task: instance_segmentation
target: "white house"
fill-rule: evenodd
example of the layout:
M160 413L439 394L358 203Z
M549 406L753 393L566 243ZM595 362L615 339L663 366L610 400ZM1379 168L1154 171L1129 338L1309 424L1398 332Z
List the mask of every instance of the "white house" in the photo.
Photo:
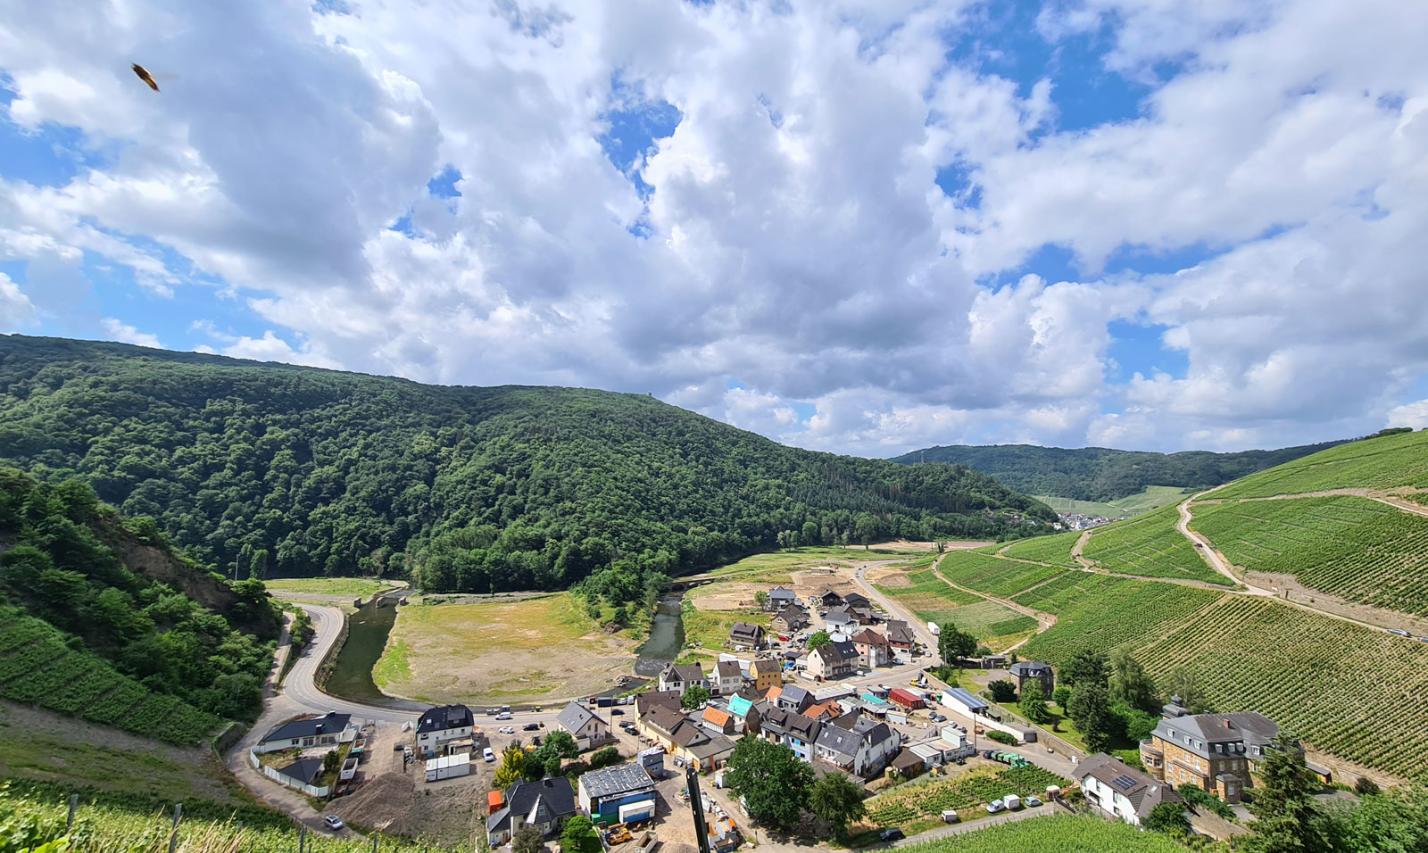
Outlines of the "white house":
M1105 813L1130 824L1139 826L1155 807L1163 802L1178 803L1184 802L1170 785L1159 781L1109 755L1094 754L1081 761L1072 771L1071 776L1081 787L1086 802Z
M416 748L423 756L432 757L439 755L447 742L471 737L474 724L473 714L467 706L459 704L434 707L423 713L418 721L416 729Z
M543 837L550 837L561 827L565 820L576 813L575 791L564 777L554 777L536 781L519 781L505 792L502 806L489 816L487 822L488 842L493 849L510 841L516 830L527 825L535 827Z
M901 746L901 737L896 730L883 723L858 713L850 713L823 725L816 736L814 754L818 759L865 779L879 773L898 752Z
M351 723L350 715L331 712L323 716L303 717L294 719L278 725L268 731L253 748L254 753L265 753L290 749L303 749L322 746L335 746L340 743L348 743L356 737L357 729Z
M609 723L578 703L570 702L561 712L558 717L559 724L572 735L581 751L606 742L611 737Z
M730 696L739 691L744 683L744 676L738 660L720 660L710 674L709 687L711 694L718 696Z
M696 663L684 665L669 664L659 675L659 691L676 691L682 694L690 687L696 685L708 688L709 684L704 675L701 664Z

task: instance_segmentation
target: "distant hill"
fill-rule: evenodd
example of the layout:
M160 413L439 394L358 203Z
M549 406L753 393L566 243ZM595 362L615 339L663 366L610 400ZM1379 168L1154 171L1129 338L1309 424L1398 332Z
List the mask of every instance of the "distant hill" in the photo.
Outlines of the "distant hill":
M180 545L234 575L407 574L428 590L561 589L580 583L612 601L635 600L651 578L716 564L777 545L858 542L889 537L1014 537L1043 529L1055 516L1049 507L961 466L912 466L794 449L645 396L568 388L427 386L405 380L93 342L0 336L0 459L47 478L76 473L127 515L149 517Z
M892 460L904 464L932 462L963 465L992 476L1015 491L1084 501L1107 502L1137 494L1152 486L1170 486L1194 490L1212 487L1343 443L1335 441L1273 450L1256 450L1228 453L1189 451L1168 454L1100 448L1068 449L1021 444L980 446L968 445L938 446L910 452Z

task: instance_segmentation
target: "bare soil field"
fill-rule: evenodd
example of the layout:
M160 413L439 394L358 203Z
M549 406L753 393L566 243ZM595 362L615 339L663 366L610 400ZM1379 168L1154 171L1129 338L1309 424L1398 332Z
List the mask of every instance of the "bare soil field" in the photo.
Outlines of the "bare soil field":
M385 693L414 700L437 703L491 704L546 703L596 693L611 687L619 675L632 673L637 643L627 638L607 633L588 617L573 596L562 593L517 601L427 606L413 605L402 609L372 676Z

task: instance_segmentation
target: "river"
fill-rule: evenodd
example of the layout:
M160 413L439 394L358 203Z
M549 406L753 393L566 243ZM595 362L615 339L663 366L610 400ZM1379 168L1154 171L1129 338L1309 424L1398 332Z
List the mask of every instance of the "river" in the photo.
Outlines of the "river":
M657 675L666 665L674 660L682 649L685 641L681 607L683 592L667 592L658 599L651 622L649 637L639 649L635 670L636 674L646 676Z
M365 604L347 619L348 635L337 655L332 674L322 689L335 696L352 701L404 709L412 707L411 703L388 696L380 691L372 679L372 670L383 652L389 634L395 622L397 610L396 599L405 593L404 589L385 601L385 606L378 606L379 599L375 598Z

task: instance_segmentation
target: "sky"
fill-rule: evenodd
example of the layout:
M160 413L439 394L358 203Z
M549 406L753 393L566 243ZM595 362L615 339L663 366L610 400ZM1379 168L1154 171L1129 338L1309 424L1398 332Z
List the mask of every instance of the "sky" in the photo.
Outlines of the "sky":
M1160 450L1276 447L1428 423L1428 4L1394 0L1048 0L1041 2L950 0L618 0L324 1L205 4L159 0L95 0L83 16L64 5L0 0L0 331L98 339L402 376L434 384L567 384L643 393L797 446L880 457L934 444L1022 442ZM161 86L153 93L129 70L140 61Z

